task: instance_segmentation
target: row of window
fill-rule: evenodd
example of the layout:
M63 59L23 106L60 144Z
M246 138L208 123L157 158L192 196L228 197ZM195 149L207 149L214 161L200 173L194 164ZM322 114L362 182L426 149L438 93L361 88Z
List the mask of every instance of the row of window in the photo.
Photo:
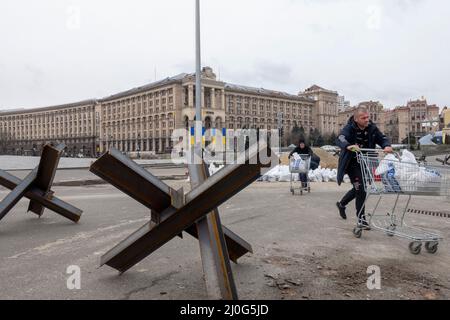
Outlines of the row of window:
M130 107L135 108L136 106L141 107L143 102L144 107L148 105L153 107L153 104L158 105L161 100L161 104L173 103L173 88L168 88L170 89L165 89L148 93L142 94L135 97L131 97L120 99L120 100L102 104L102 108L103 112L107 111L109 113L114 112L111 110L125 110L129 111Z
M261 124L259 125L255 124L243 123L230 123L226 126L230 129L257 129L257 128L261 129L265 129L269 130L276 129L279 127L275 125L274 126ZM283 128L288 131L293 127L284 125ZM309 126L305 124L304 128L309 130ZM312 123L310 126L312 127Z
M86 115L85 113L83 116L79 115L80 116L63 116L59 117L39 118L34 118L22 120L18 120L6 121L3 123L7 123L15 126L16 125L44 125L54 123L70 122L75 121L87 120L91 121L92 119L91 115L87 116Z
M301 112L306 113L311 113L312 109L302 105L291 106L293 107L287 106L286 107L282 106L279 107L275 104L271 105L267 104L267 105L262 104L258 105L257 104L253 104L252 106L252 110L258 110L258 106L260 111L269 111L278 112L278 110L281 112L286 113L290 113L292 109L292 114L303 113ZM248 104L243 104L238 102L236 103L229 101L227 105L228 109L226 110L232 111L236 107L237 109L241 109L243 108L247 110L250 110L250 105Z
M78 133L74 132L70 133L65 133L61 132L59 133L48 135L43 134L27 135L19 135L10 137L9 140L24 140L45 139L49 139L51 136L51 139L63 139L77 137L89 136L93 136L90 132Z
M116 125L112 125L112 124L107 126L103 126L103 131L113 132L118 131L140 131L141 129L141 125L136 125L138 126L132 125L122 126L118 124ZM151 129L155 128L157 129L161 127L164 128L168 127L173 128L174 128L174 121L170 121L166 122L162 121L164 122L156 122L153 126L153 122L149 122L147 127L147 122L142 124L142 129L145 130L148 128Z
M160 131L152 132L143 131L142 133L129 133L125 134L125 133L110 134L104 133L102 137L104 141L122 140L129 139L133 139L138 140L155 138L161 137L170 138L173 132L172 128L169 130L164 130Z
M51 121L53 121L57 118L62 117L66 118L68 117L71 119L76 117L80 118L83 117L84 119L91 118L92 114L93 107L82 107L84 108L62 110L45 112L46 113L32 114L13 115L1 117L0 120L1 122L5 121L10 123L17 121L23 121L33 123L33 121L40 123Z
M294 107L300 107L304 105L296 102L283 101L283 100L268 99L252 97L237 95L226 95L226 100L230 103L234 102L236 103L240 103L244 102L246 104L250 104L251 102L254 106L254 104L265 105L278 106L278 105L282 107L286 106L287 107L293 106Z

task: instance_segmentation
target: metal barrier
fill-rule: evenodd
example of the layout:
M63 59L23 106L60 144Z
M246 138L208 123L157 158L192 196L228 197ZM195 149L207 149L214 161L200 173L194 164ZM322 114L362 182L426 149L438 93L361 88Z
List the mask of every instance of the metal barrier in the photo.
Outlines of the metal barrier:
M44 146L41 158L38 166L34 169L22 180L0 169L0 184L8 189L12 190L0 203L0 221L7 214L23 196L31 200L27 209L41 217L45 207L57 213L74 222L78 222L82 214L81 210L53 196L53 192L51 188L61 154L65 146L63 143L55 147L48 145Z
M183 189L174 190L147 171L115 149L111 149L91 165L90 171L113 185L151 210L151 217L147 223L101 257L101 265L107 265L123 273L175 237L182 236L183 230L198 239L200 244L201 256L208 295L213 299L238 299L229 260L236 261L247 252L252 252L251 245L221 224L217 207L229 199L257 179L260 175L262 169L278 163L274 154L270 153L270 149L264 148L260 152L256 146L249 150L241 164L229 164L209 178L205 164L188 166L192 190L184 195ZM259 154L269 155L269 163L262 165Z

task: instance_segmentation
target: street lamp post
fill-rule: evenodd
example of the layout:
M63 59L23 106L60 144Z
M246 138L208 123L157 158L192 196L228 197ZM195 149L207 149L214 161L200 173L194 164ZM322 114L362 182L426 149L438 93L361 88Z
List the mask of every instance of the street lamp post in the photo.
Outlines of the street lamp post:
M196 28L195 26L196 34L196 89L195 93L196 97L196 106L195 139L195 148L194 146L195 154L195 164L200 159L201 161L202 151L202 147L201 143L202 139L202 128L201 105L201 48L200 25L200 0L196 0L196 8L195 12L196 16Z
M237 299L237 293L231 269L229 257L226 251L226 245L218 210L214 209L204 218L197 221L196 226L198 231L200 243L200 248L207 291L209 296L216 299ZM201 65L200 42L200 1L196 0L195 17L196 15L196 108L194 162L188 164L191 188L193 189L201 185L206 180L209 175L208 169L204 162L202 148L202 140L201 93Z

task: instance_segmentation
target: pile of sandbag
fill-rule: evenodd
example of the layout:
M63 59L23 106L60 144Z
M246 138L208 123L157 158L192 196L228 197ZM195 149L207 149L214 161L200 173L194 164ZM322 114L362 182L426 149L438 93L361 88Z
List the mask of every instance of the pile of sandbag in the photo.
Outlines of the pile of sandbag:
M278 165L270 170L261 177L258 181L274 182L278 181L281 182L286 181L290 181L291 177L291 174L289 170L289 166L283 165ZM309 170L308 177L311 182L337 182L337 169L332 169L320 167L314 170ZM299 181L299 174L295 172L292 176L294 181ZM349 183L350 180L347 174L344 178L344 183Z
M277 165L262 176L259 180L262 181L272 182L279 181L290 181L291 175L289 170L289 166L283 165ZM297 180L298 178L298 174L296 174L297 176Z
M210 163L208 167L210 176L211 176L224 167L224 165L214 164L216 163Z
M257 181L276 182L289 182L291 178L291 175L288 165L277 165L271 169L261 177ZM309 170L308 177L311 182L337 182L337 169L323 168L320 165L317 169L313 170ZM211 162L208 167L210 177L225 166L217 164ZM299 181L299 174L295 172L292 176L293 181ZM350 180L347 174L344 178L344 183L349 183Z
M375 175L381 177L381 180L386 192L414 192L418 191L429 192L439 192L442 178L441 173L434 169L419 166L413 154L406 149L402 151L401 159L397 159L393 154L389 154L382 159L375 171Z
M314 148L316 147L312 148L314 153L315 154L320 157L321 161L320 162L320 166L323 168L336 169L338 166L338 157L320 148Z
M312 182L336 182L337 180L337 169L335 169L323 168L319 166L319 168L314 170L310 170L308 176L309 180ZM344 177L344 182L348 183L350 181L347 175L345 179Z

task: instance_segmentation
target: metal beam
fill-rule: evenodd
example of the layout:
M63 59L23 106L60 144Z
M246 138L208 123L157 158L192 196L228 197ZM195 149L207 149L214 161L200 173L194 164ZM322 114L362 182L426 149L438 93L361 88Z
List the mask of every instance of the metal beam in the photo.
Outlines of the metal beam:
M64 149L65 145L60 143L57 147L53 147L49 145L45 145L42 153L38 168L37 176L33 184L37 188L44 191L45 195L49 192L55 176L61 154ZM28 210L40 216L42 215L44 210L44 206L38 202L31 200L29 204Z
M204 217L196 222L204 275L207 292L209 297L213 299L238 300L238 296L230 264L225 238L223 232L218 209L216 208ZM205 163L200 165L192 164L188 166L191 186L192 190L209 178L209 172Z
M153 223L158 223L164 218L164 214L177 210L173 203L173 196L178 193L156 177L133 161L127 157L121 154L118 150L112 148L104 154L95 162L90 166L90 171L111 184L126 194L151 210ZM252 252L251 245L224 226L222 226L229 252L229 256L232 261L236 263L239 258L248 252ZM192 236L198 239L198 234L196 226L190 226L185 231Z
M185 205L178 210L168 209L160 224L156 224L152 222L147 223L134 233L101 257L101 265L105 264L118 270L124 272L149 255L214 209L219 206L241 190L245 188L259 177L263 167L267 167L274 163L273 161L266 165L261 164L258 160L258 153L254 152L247 159L246 163L257 163L255 164L236 164L228 165L207 180L198 187L189 192L185 197Z
M37 176L37 169L34 169L18 184L15 187L0 203L0 220L3 218L24 195L29 187L33 184Z
M53 196L49 197L48 192L47 194L41 190L35 187L31 187L25 194L24 197L37 202L49 209L75 222L78 222L83 211L63 201L58 198ZM0 169L0 184L6 188L12 190L21 183L21 180L15 176L8 173Z
M117 149L112 148L90 166L90 171L111 184L145 206L158 213L160 213L171 206L170 188L165 184L145 169L141 167L136 163L120 153Z

